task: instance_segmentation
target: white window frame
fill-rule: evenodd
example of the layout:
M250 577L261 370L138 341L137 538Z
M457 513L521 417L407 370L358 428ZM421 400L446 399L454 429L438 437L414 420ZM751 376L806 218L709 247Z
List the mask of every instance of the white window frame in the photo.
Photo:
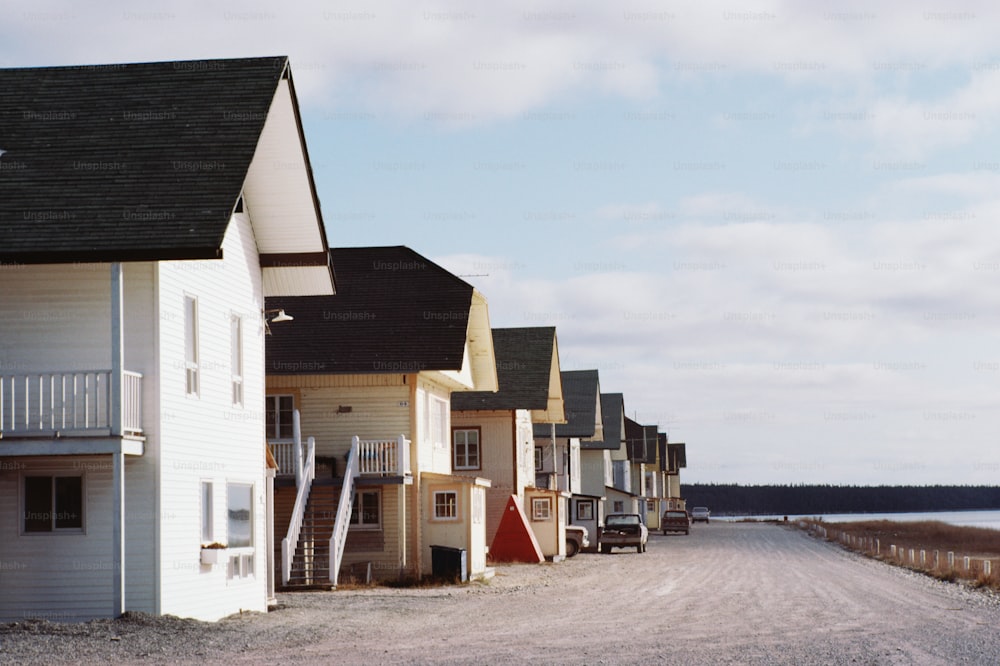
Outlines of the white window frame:
M255 487L253 483L239 482L227 482L226 487L227 494L226 501L227 516L230 511L230 502L229 493L232 488L248 488L250 493L249 512L249 522L250 528L249 545L234 546L232 536L229 529L229 521L227 517L227 533L228 550L227 581L253 580L256 574L255 557L256 553L254 536L256 515L255 506Z
M443 490L441 491L434 491L432 497L432 511L433 519L439 521L459 521L458 491L454 490ZM449 502L449 495L451 499Z
M453 463L453 469L458 470L482 470L482 436L480 427L457 427L452 429ZM470 431L476 433L475 452L475 464L470 463L471 456L469 452L470 450L469 435ZM461 445L461 448L464 452L460 459L459 453L460 447L458 440L460 434L464 440Z
M242 407L244 403L244 372L243 333L242 318L234 312L230 319L231 347L231 365L232 399L234 406Z
M212 481L207 481L203 480L200 484L201 496L201 537L203 545L207 545L215 542L214 517L214 486Z
M87 514L86 508L87 488L86 478L84 474L75 473L56 473L54 474L24 474L21 478L19 498L21 506L18 522L19 532L22 536L30 536L64 534L85 534L87 524L86 520ZM30 477L35 478L49 478L51 482L51 490L49 510L49 528L45 530L25 530L25 519L27 515L26 479ZM60 507L57 503L57 482L58 478L80 478L80 527L58 527L56 523L57 517L60 512Z
M428 398L427 402L428 410L428 422L431 440L433 441L433 446L438 449L445 449L448 445L450 403L438 396L428 392Z
M357 489L355 493L350 520L350 529L367 530L381 530L382 526L381 518L382 514L381 489ZM363 505L363 495L374 495L377 508L377 522L366 522L362 511Z
M532 521L537 522L547 522L553 520L552 509L552 498L546 497L532 497Z
M184 294L184 333L185 339L184 343L185 355L185 395L198 397L200 394L199 347L199 315L198 298L190 294Z

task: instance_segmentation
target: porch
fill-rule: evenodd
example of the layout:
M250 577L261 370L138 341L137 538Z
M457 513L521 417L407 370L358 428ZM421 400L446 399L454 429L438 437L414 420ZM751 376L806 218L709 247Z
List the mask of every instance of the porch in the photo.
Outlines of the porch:
M143 434L142 419L142 374L125 370L118 374L108 369L59 371L19 374L0 374L0 439L85 437L118 436L141 439Z
M407 476L411 474L410 461L410 441L401 435L395 438L368 440L358 440L358 474L363 477L376 477ZM299 444L294 441L274 441L269 443L272 453L279 468L277 475L279 479L294 477L300 479L303 475L303 468L307 461L307 453L299 438ZM330 458L327 465L333 468L329 477L342 478L346 462L338 469L337 460ZM323 465L323 458L316 456L316 467Z

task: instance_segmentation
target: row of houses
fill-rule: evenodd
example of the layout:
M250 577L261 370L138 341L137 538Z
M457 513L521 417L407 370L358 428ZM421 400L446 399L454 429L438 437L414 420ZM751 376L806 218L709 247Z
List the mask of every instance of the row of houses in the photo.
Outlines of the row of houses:
M486 298L471 285L406 247L331 249L323 225L288 59L276 57L99 66L0 70L6 103L0 110L0 531L0 622L36 616L67 621L119 616L127 610L213 620L241 610L265 611L278 586L334 584L347 572L379 579L418 578L446 565L464 577L488 576L491 560L564 557L567 524L587 525L595 545L606 512L642 512L652 529L665 507L681 503L677 473L684 464L684 446L626 418L622 394L601 394L597 371L562 371L555 328L492 329Z

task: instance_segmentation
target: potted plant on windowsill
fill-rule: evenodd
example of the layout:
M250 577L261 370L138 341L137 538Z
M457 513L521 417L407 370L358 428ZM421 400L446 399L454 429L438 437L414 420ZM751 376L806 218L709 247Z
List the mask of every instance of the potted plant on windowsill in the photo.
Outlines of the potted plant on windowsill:
M201 547L201 563L210 565L218 563L220 559L225 557L225 552L228 546L224 544L216 542L208 544L203 544Z

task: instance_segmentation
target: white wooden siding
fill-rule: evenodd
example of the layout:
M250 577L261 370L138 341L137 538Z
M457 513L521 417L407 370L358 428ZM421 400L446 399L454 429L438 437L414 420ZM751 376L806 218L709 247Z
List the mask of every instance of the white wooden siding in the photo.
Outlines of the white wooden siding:
M264 440L264 378L261 280L254 237L247 215L234 215L223 243L224 260L160 263L158 276L160 416L159 477L159 512L161 516L159 612L211 620L243 610L266 611L265 483ZM204 480L213 482L216 541L227 542L226 483L249 483L254 485L254 507L255 579L227 582L226 564L200 565L200 484ZM199 297L200 396L185 396L183 304L185 292ZM244 406L232 405L230 350L230 319L234 314L244 318Z
M36 617L57 621L79 621L108 616L112 610L112 573L114 569L112 553L112 464L110 456L92 457L36 457L20 459L4 458L0 467L0 515L5 517L0 537L0 621L7 622ZM20 531L21 477L25 475L83 474L85 533L50 533L22 535Z
M607 484L606 465L606 450L588 450L580 450L580 465L581 475L580 494L600 497L604 495L604 490Z

